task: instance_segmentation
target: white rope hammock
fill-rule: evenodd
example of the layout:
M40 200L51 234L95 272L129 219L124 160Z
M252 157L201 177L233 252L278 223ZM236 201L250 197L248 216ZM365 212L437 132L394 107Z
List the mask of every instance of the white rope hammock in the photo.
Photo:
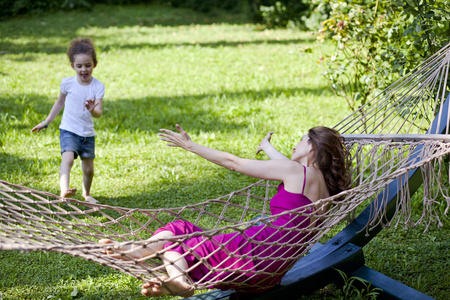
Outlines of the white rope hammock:
M409 75L398 81L335 127L346 137L346 144L352 154L354 188L315 203L315 205L332 203L332 207L323 215L317 214L311 204L277 215L270 215L270 199L275 194L277 185L268 181L261 181L221 197L185 207L157 209L134 209L110 206L63 198L55 195L0 181L0 250L37 250L54 251L80 257L103 264L144 281L165 274L165 266L174 263L163 259L135 258L129 250L117 250L132 246L134 250L151 246L148 240L157 229L177 220L189 221L204 231L176 236L166 241L172 245L156 254L182 246L185 250L184 257L193 256L196 262L184 273L195 289L214 287L225 289L231 288L242 291L261 291L273 287L294 264L302 256L331 229L372 201L385 201L379 194L386 193L387 186L396 179L400 179L397 189L401 199L397 204L397 212L395 220L387 220L382 205L375 211L366 227L367 231L379 224L388 225L392 223L406 227L424 223L427 229L433 223L441 225L439 206L446 205L445 215L450 205L448 189L444 187L444 158L450 154L450 136L440 134L439 129L446 126L448 135L448 117L450 112L446 103L450 50L449 45L418 67ZM245 230L257 226L274 229L273 234L265 237L247 236L246 243L252 243L252 249L266 249L261 252L242 253L239 249L228 250L226 243L220 245L208 255L202 257L195 251L197 246L187 247L185 243L194 238L200 239L199 247L214 240L217 235L237 233L242 236ZM418 221L411 220L409 191L407 187L408 173L420 167L424 184L424 206L423 215ZM221 251L225 251L228 262L222 265L212 264L211 259ZM297 224L288 223L283 226L275 226L274 221L289 214L291 219L300 220ZM112 239L114 244L98 245L98 239ZM105 250L112 250L122 259L102 254ZM199 268L203 271L202 276L193 278L191 273ZM282 243L274 240L278 234L283 236Z

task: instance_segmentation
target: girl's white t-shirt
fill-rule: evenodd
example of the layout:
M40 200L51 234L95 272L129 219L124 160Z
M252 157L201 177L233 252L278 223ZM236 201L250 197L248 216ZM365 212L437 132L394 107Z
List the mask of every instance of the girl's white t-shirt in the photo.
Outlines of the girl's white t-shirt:
M65 104L62 120L59 128L72 132L80 136L87 137L95 136L94 125L93 118L90 111L84 106L87 99L103 99L105 90L103 83L94 78L88 86L84 86L79 84L75 75L74 77L63 78L60 87L61 92L66 95Z

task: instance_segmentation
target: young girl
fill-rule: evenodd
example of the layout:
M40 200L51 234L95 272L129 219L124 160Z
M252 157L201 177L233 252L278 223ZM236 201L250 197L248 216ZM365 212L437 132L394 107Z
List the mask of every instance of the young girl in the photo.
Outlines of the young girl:
M173 245L169 240L175 236L195 233L202 230L188 221L178 220L158 229L148 241L145 248L135 248L131 245L111 248L104 253L120 258L115 251L131 251L127 254L132 257L150 259L161 254L163 259L172 263L166 266L169 277L164 276L150 280L142 286L142 294L149 296L157 296L172 294L188 297L194 293L193 286L188 282L210 279L218 283L213 287L222 289L239 288L239 281L251 286L257 286L264 282L264 288L252 289L246 288L240 292L261 292L276 285L287 271L283 261L299 251L294 245L287 250L283 243L291 243L300 239L305 243L310 238L309 234L299 235L295 229L317 226L321 221L294 214L285 214L273 222L271 226L256 226L239 233L220 234L206 240L199 234L183 242L185 247ZM270 133L260 144L258 150L263 151L269 156L270 161L243 159L229 153L209 148L193 142L188 135L180 126L175 125L179 133L164 128L159 135L169 146L178 147L193 153L225 168L257 178L282 181L275 196L271 199L270 208L272 215L299 208L336 194L348 188L350 183L349 162L348 152L342 142L343 140L335 130L325 127L313 127L294 148L291 160L278 152L270 143ZM233 275L233 272L211 272L204 265L209 265L213 267L246 270L266 273L256 276ZM221 286L221 279L236 282L236 286ZM315 209L319 214L325 212L328 208L317 205ZM99 240L99 244L105 245L113 243L110 239ZM280 258L277 262L265 258L269 256ZM197 257L202 257L205 262L201 263ZM189 275L184 274L190 268ZM247 260L239 257L250 257Z
M93 203L98 202L91 196L90 191L94 173L94 166L93 161L95 157L95 135L93 119L101 117L102 113L102 100L104 96L105 88L103 84L92 76L93 71L97 64L97 59L93 42L88 38L79 38L72 41L67 52L71 65L76 74L75 76L62 79L59 96L45 120L34 127L31 131L38 132L49 125L64 107L63 117L60 126L61 163L60 170L60 179L61 197L70 197L74 196L76 192L76 188L70 188L70 172L75 159L79 156L82 162L83 182L83 196L86 201Z

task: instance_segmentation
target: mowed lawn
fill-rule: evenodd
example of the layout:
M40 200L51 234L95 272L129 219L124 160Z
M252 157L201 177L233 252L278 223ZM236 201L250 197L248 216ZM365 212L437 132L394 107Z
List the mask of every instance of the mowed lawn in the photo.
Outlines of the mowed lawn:
M316 43L314 35L294 29L266 30L252 23L246 11L217 11L207 15L184 9L142 6L97 6L90 12L58 13L23 17L0 22L0 179L59 195L58 171L60 162L58 128L62 113L46 130L34 135L29 130L46 117L58 95L61 78L75 75L65 53L70 40L77 37L90 37L95 43L99 63L93 75L105 84L104 115L95 122L97 136L95 174L92 193L101 203L126 207L151 208L182 206L217 197L246 186L256 180L224 169L177 148L168 147L156 137L160 128L174 129L175 124L180 124L196 142L247 158L265 159L263 154L254 156L260 139L269 131L275 131L272 140L274 145L289 157L298 140L310 127L320 125L333 126L350 113L344 100L335 96L321 75L323 70L318 62L322 52L330 51L331 47ZM0 291L5 299L139 299L141 282L129 276L91 262L57 253L0 251ZM386 229L366 247L367 265L437 299L444 299L449 291L448 271L450 258L449 219L443 219L444 227L423 234L423 227L410 230ZM80 189L74 198L81 199L81 168L78 160L71 172L71 185ZM317 299L343 297L333 286L305 298ZM416 217L421 213L420 198L413 205ZM306 46L314 48L314 54L302 54L301 49Z

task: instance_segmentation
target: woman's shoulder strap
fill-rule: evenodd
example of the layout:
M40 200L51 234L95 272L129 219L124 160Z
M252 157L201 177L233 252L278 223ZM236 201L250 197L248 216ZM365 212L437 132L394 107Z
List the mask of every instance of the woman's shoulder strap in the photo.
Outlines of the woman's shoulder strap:
M302 194L304 194L305 187L306 181L306 166L303 165L304 169L304 179L302 191Z

